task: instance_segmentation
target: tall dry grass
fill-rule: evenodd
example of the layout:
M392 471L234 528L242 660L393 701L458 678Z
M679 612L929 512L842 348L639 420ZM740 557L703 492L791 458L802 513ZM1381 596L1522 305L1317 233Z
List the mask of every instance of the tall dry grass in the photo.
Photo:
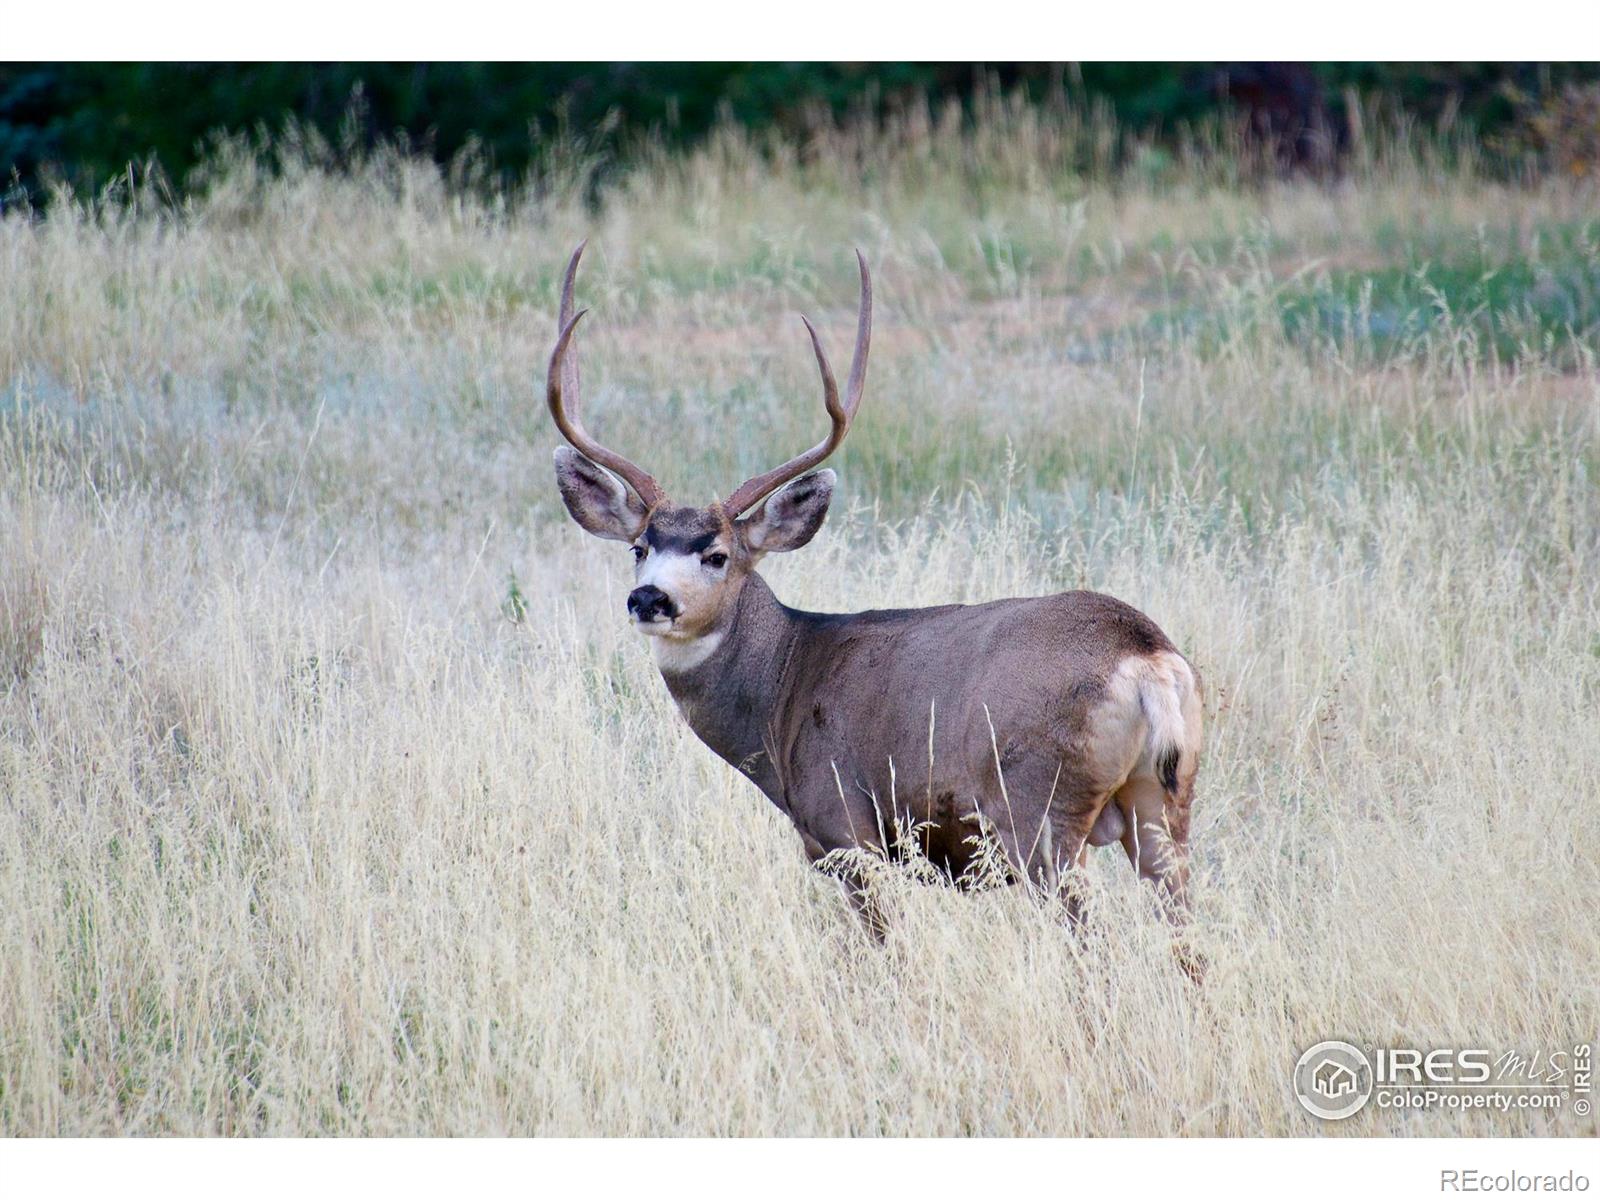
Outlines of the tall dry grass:
M1600 785L1600 396L1582 287L1600 289L1593 194L1567 184L1508 186L1423 143L1384 142L1342 183L1239 182L1223 148L1112 175L1092 155L1097 125L998 108L970 129L939 120L764 149L733 134L609 182L593 212L581 162L523 195L476 192L394 153L334 171L312 150L219 150L205 195L178 209L127 193L0 220L0 1127L5 1133L1592 1133L1573 1111L1365 1113L1320 1127L1294 1103L1288 1070L1315 1040L1548 1052L1596 1036ZM592 427L697 500L814 438L822 413L794 309L814 311L842 349L853 305L850 246L862 245L878 269L878 321L867 407L840 461L842 496L819 542L767 573L791 604L846 609L1097 587L1149 611L1205 673L1211 709L1195 819L1197 938L1212 967L1200 991L1175 971L1160 921L1114 849L1091 862L1093 930L1081 946L1023 893L966 896L884 875L890 945L872 949L775 810L691 737L622 616L627 560L560 517L538 392L560 265L586 234L584 364ZM1303 337L1279 319L1291 298L1330 299L1339 274L1465 256L1533 279L1525 303L1465 312L1444 291L1389 345L1372 311ZM1565 331L1542 322L1545 281L1577 305Z

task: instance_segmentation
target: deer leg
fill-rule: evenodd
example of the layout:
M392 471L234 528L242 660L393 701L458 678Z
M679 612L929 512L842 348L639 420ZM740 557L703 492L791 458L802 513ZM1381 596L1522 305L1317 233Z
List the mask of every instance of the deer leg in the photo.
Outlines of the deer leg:
M849 862L823 867L822 862L832 850L857 849L875 853L882 853L875 841L864 845L853 838L850 829L840 830L823 830L820 838L805 830L801 834L808 861L835 879L856 916L875 944L882 946L886 943L888 927L881 908L873 896L869 878L859 865Z
M1077 772L1042 762L1017 764L1005 771L1003 791L982 806L1015 873L1060 900L1072 929L1082 932L1085 922L1078 868L1086 864L1090 832L1100 811L1109 800L1108 793Z
M1189 916L1188 793L1192 788L1192 778L1182 786L1178 795L1169 794L1154 778L1136 777L1124 784L1113 799L1122 809L1127 824L1121 839L1124 850L1141 879L1153 883L1161 900L1163 912L1174 930L1181 933L1173 947L1181 968L1198 984L1205 964L1183 941L1181 931Z
M1089 837L1099 811L1109 799L1102 795L1053 820L1057 845L1053 847L1057 870L1063 882L1060 895L1070 924L1075 933L1081 935L1086 929L1081 883L1090 845Z
M887 921L871 890L869 882L861 872L853 868L839 873L837 882L856 916L874 943L880 947L886 944L888 930Z
M1115 802L1121 807L1125 820L1121 843L1130 861L1142 880L1153 883L1162 899L1164 912L1172 923L1181 923L1187 909L1187 886L1188 872L1186 839L1180 842L1169 819L1169 796L1155 779L1139 777L1131 779L1116 793Z

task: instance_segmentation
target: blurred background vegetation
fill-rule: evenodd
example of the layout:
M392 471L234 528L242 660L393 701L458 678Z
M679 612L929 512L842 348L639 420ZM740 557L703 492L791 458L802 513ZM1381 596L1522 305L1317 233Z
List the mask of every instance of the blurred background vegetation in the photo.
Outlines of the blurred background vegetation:
M393 63L42 63L0 65L0 166L9 202L40 202L54 183L92 191L136 168L155 167L177 192L198 184L194 170L217 135L277 138L290 128L322 138L335 153L352 153L397 140L446 164L466 154L499 185L523 179L550 154L577 148L604 173L653 146L693 146L727 123L797 141L833 121L892 118L913 105L972 105L998 93L1031 104L1102 113L1144 147L1162 146L1212 122L1235 123L1272 148L1265 161L1280 172L1335 171L1360 133L1361 112L1373 103L1418 126L1479 142L1504 173L1593 172L1600 140L1600 64L1165 63L872 64L804 63L397 64Z

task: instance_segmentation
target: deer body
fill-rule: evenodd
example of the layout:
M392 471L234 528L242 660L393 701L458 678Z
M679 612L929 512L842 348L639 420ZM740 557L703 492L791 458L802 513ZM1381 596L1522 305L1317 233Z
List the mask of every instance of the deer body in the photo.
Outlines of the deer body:
M921 853L958 883L967 881L981 825L996 833L1014 870L1053 883L1088 843L1107 844L1133 830L1143 801L1148 875L1181 900L1181 868L1161 871L1162 843L1186 835L1188 800L1197 763L1200 697L1192 672L1152 621L1113 598L1084 591L982 604L821 615L781 605L759 575L749 577L713 652L683 670L663 662L662 678L688 724L713 752L746 775L795 825L811 858L847 847L892 852L910 829ZM1170 806L1162 771L1173 783Z
M636 570L627 608L640 632L653 639L663 680L687 723L713 752L747 776L793 822L812 862L838 850L901 852L909 835L928 859L958 882L969 882L979 836L997 837L1012 876L1055 889L1092 846L1120 842L1140 875L1157 885L1174 922L1185 914L1189 815L1201 741L1200 683L1189 664L1148 616L1109 596L1083 591L981 604L834 614L802 612L782 604L754 568L763 556L804 547L823 523L835 483L832 470L812 470L842 439L860 403L870 331L870 281L863 261L861 316L847 397L840 402L826 356L808 323L834 431L817 447L705 508L673 506L650 475L587 436L568 402L577 392L577 367L564 357L576 323L570 297L580 248L567 269L559 338L549 371L550 409L574 449L556 451L557 478L567 510L588 532L629 543ZM883 929L860 870L846 864L840 878L871 930Z

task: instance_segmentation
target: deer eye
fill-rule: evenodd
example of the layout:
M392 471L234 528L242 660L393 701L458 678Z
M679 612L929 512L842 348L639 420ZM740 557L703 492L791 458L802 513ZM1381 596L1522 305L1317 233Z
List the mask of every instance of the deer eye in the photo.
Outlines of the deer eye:
M647 550L641 546L635 545L630 547L633 556L636 561L642 561L646 556Z
M702 560L703 564L715 569L720 569L726 565L728 561L728 555L721 552L716 552L706 557Z

